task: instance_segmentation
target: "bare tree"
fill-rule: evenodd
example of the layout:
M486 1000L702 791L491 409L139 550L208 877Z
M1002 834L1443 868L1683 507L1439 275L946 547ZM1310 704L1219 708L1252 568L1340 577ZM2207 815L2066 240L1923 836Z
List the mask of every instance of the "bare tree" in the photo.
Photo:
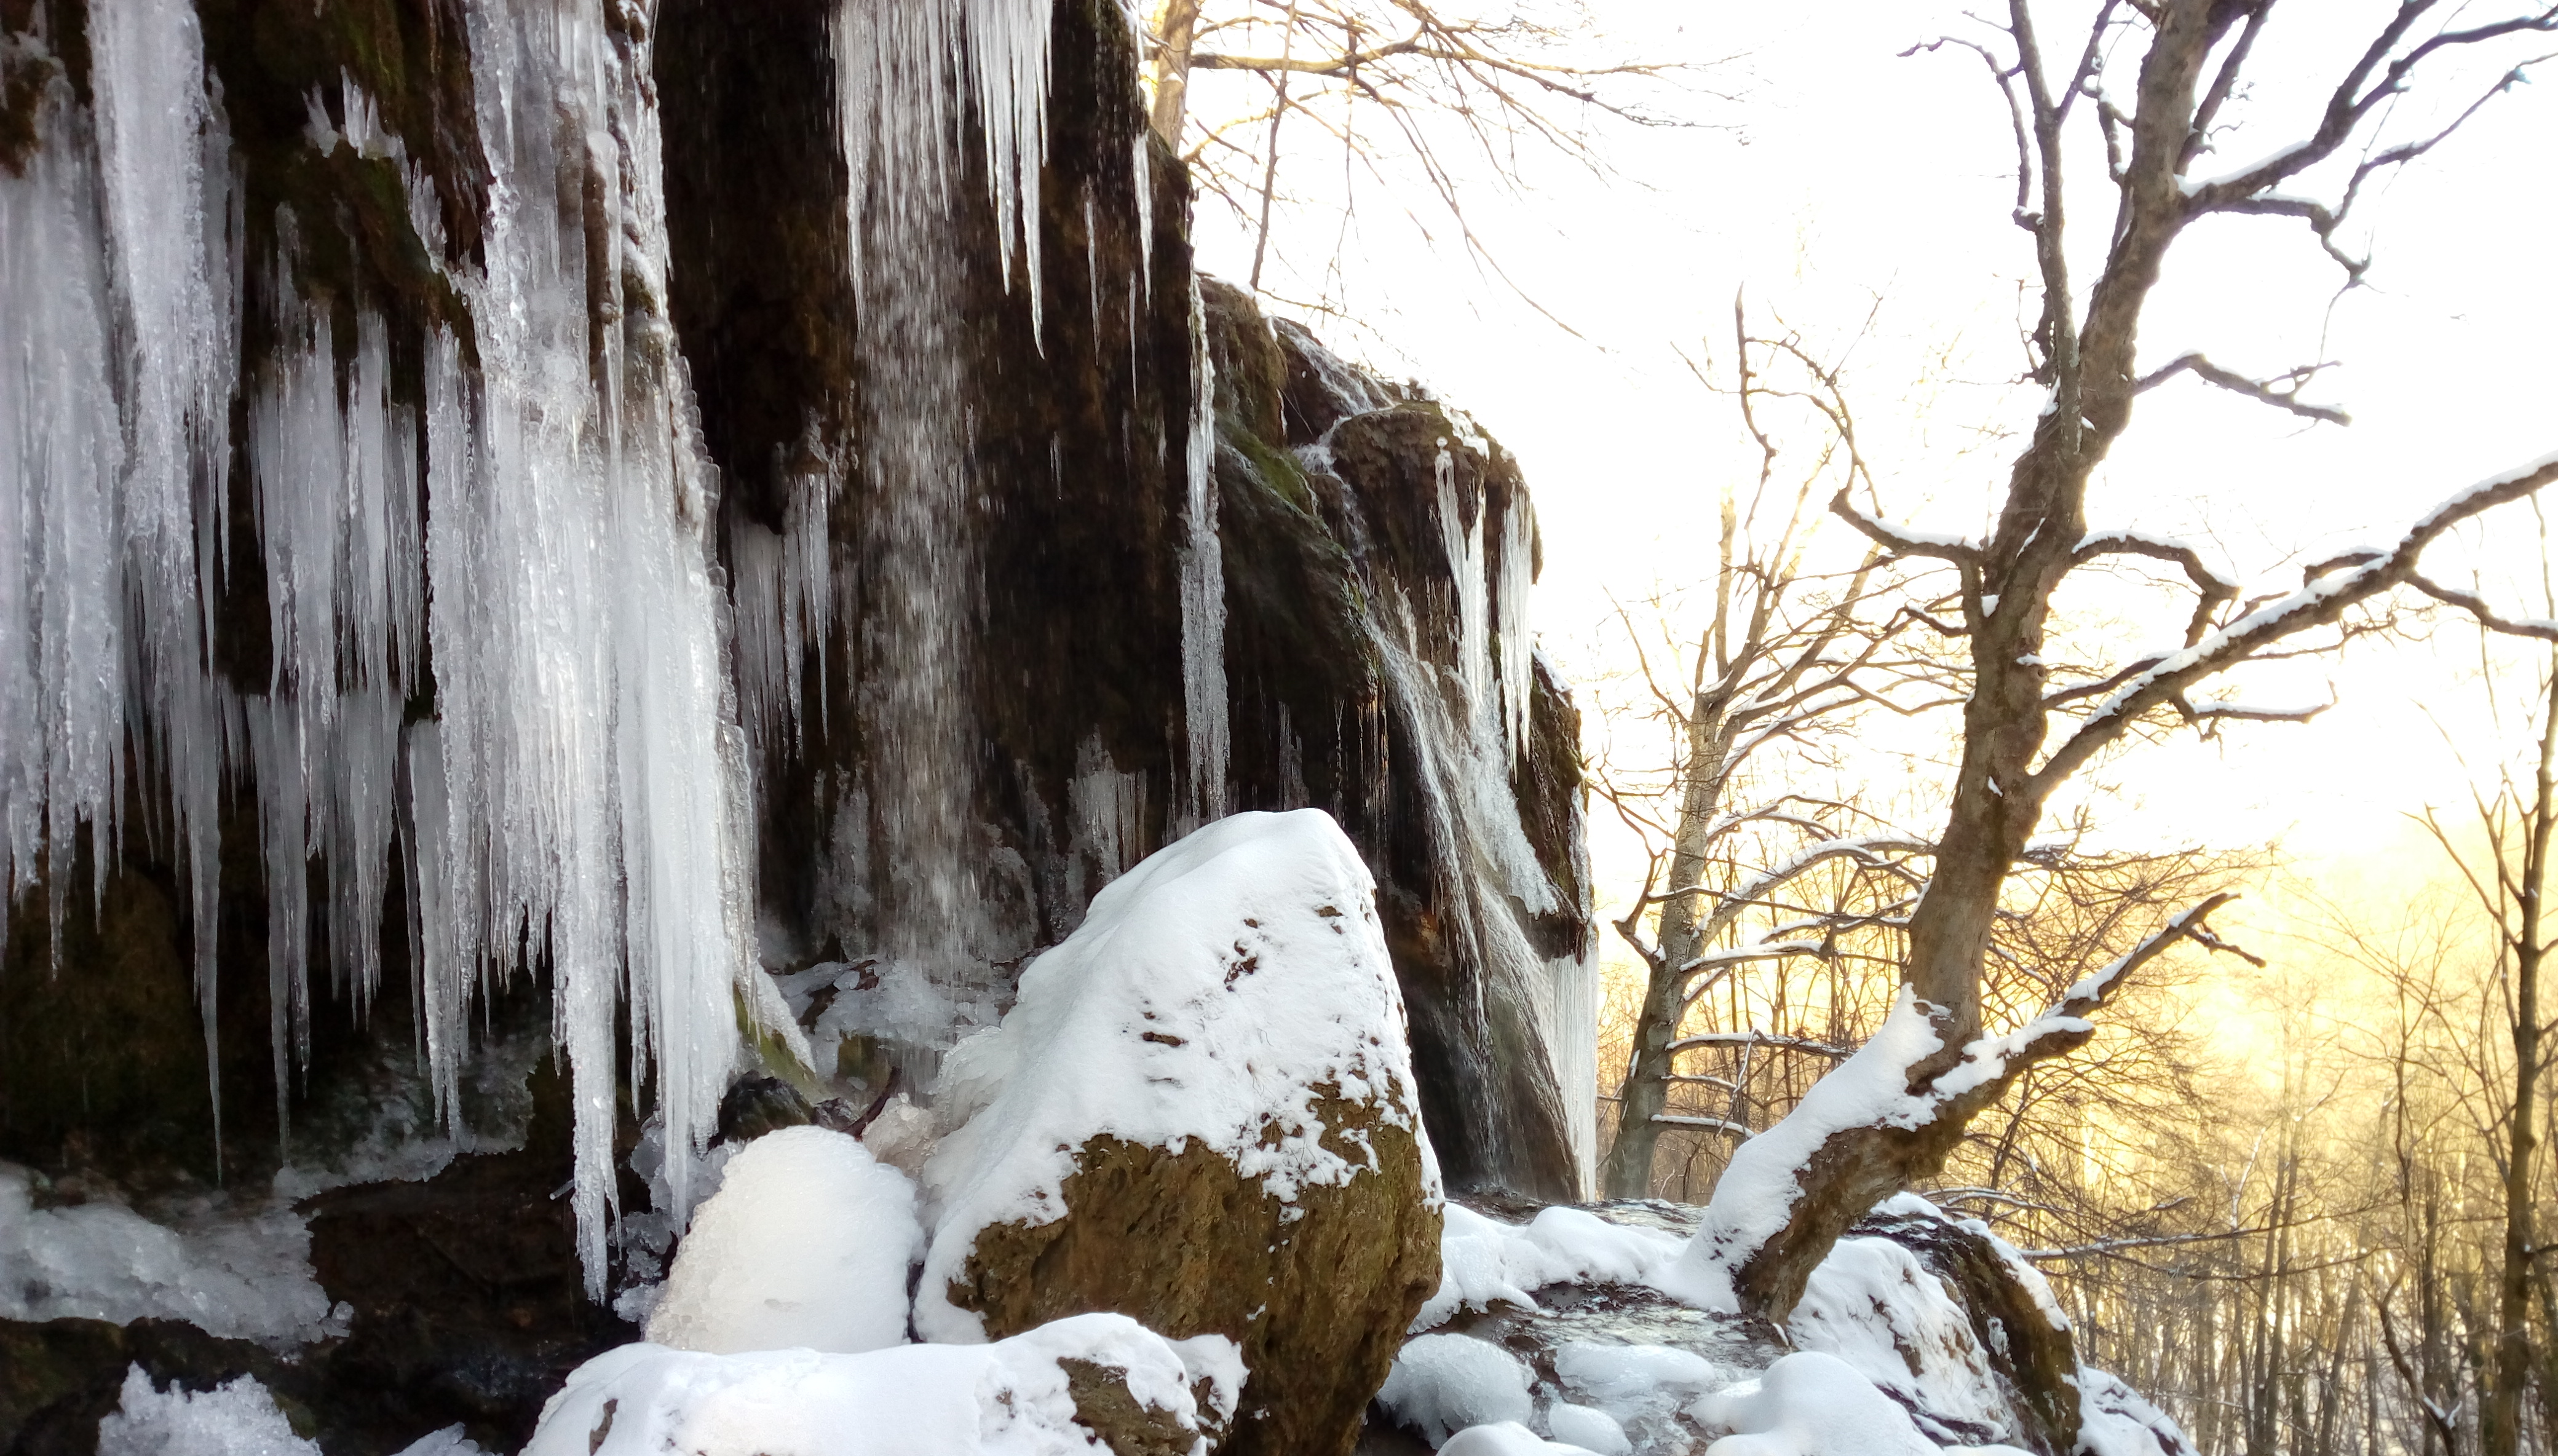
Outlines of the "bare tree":
M1654 103L1661 89L1688 84L1698 69L1685 63L1615 55L1578 0L1530 0L1488 14L1415 0L1156 0L1148 21L1154 130L1189 164L1199 195L1218 199L1250 226L1256 239L1249 284L1259 291L1284 154L1339 157L1342 167L1395 190L1377 163L1390 153L1415 165L1469 253L1489 258L1467 220L1467 178L1516 183L1524 151L1541 150L1583 167L1606 170L1595 127L1601 120L1647 126L1678 123ZM1267 97L1203 113L1196 101L1192 76L1198 72L1248 73L1267 83ZM1287 154L1281 132L1293 119Z
M1711 610L1665 683L1643 655L1644 686L1674 738L1673 764L1665 785L1603 771L1602 789L1629 823L1656 844L1645 888L1615 928L1646 967L1615 1130L1600 1181L1608 1197L1647 1195L1661 1128L1678 1125L1747 1135L1746 1118L1669 1110L1671 1091L1681 1083L1721 1087L1740 1104L1742 1082L1678 1070L1682 1054L1726 1047L1744 1050L1742 1081L1757 1058L1844 1056L1832 1044L1746 1028L1682 1034L1697 1005L1747 965L1836 955L1842 933L1907 916L1922 879L1911 863L1929 846L1856 804L1784 785L1743 803L1736 799L1782 776L1755 772L1779 750L1832 743L1869 709L1907 715L1960 701L1945 662L1914 653L1904 639L1926 636L1927 612L1903 602L1899 573L1877 573L1875 556L1831 575L1807 569L1822 485L1855 469L1854 424L1836 377L1793 336L1755 338L1737 300L1735 402L1760 458L1748 492L1724 489ZM1780 481L1777 427L1766 417L1772 406L1794 406L1817 436L1799 475ZM1838 866L1851 872L1824 897L1803 894L1806 880ZM1653 811L1663 798L1675 803L1668 816Z
M2189 374L2296 414L2334 421L2339 414L2298 398L2310 371L2254 381L2191 354L2144 370L2136 349L2141 318L2171 250L2198 220L2226 214L2301 219L2352 282L2362 271L2337 234L2369 182L2441 145L2487 96L2432 135L2391 143L2382 125L2393 103L2427 79L2442 58L2558 29L2558 7L2428 26L2435 0L2404 0L2334 83L2314 129L2261 161L2220 178L2194 178L2224 108L2251 73L2272 0L2105 0L2056 70L2048 61L2030 0L2012 0L1992 43L1948 40L1983 59L2016 125L2016 218L2033 243L2042 296L2030 343L2034 376L2052 395L2012 468L1993 530L1980 540L1902 527L1846 490L1830 506L1896 561L1934 560L1956 571L1972 680L1948 817L1935 839L1929 890L1911 915L1902 999L1884 1033L1815 1089L1783 1126L1740 1148L1680 1268L1696 1299L1782 1319L1843 1229L1883 1197L1937 1170L1976 1113L1997 1101L2027 1067L2082 1045L2127 977L2179 940L2218 946L2206 920L2229 896L2208 895L2021 1026L1989 1036L1982 1020L1983 968L2004 886L2058 791L2142 725L2303 718L2317 709L2271 709L2196 695L2236 665L2327 640L2359 608L2405 586L2459 602L2422 573L2424 553L2456 525L2558 480L2556 455L2462 490L2409 524L2393 545L2310 564L2299 590L2251 600L2189 545L2133 530L2090 531L2085 510L2091 474L2130 426L2137 394ZM2179 644L2124 657L2097 642L2052 642L2054 594L2075 571L2130 560L2173 570L2191 585ZM2102 137L2114 210L2100 267L2083 294L2071 277L2066 136L2083 124ZM2351 163L2331 197L2302 197L2330 158ZM2127 93L2109 86L2109 72L2128 54L2138 73Z

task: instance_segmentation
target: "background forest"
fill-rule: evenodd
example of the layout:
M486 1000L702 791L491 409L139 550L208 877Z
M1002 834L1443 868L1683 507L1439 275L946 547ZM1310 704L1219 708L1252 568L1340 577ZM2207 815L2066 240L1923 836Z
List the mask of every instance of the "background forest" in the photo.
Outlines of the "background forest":
M1606 1192L1703 1202L1737 1146L1776 1124L1890 1012L1957 775L1962 704L1973 694L1961 563L1924 545L1986 530L2010 464L2051 409L2051 254L2101 247L2141 6L1823 7L1817 18L1628 2L1458 15L1402 0L1177 0L1157 11L1157 122L1201 168L1203 261L1502 422L1540 495L1542 647L1580 686L1607 952L1598 1094ZM2022 1072L1924 1188L2028 1250L2068 1304L2084 1349L2166 1405L2206 1452L2543 1451L2558 1442L2558 1316L2541 926L2558 710L2546 532L2536 504L2448 533L2417 588L2374 600L2101 749L2048 811L1998 898L1980 994L1987 1027L2016 1026L2128 952L2142 961L2084 1046ZM2089 523L2141 542L2052 603L2087 683L2221 583L2250 611L2482 476L2545 452L2558 292L2531 250L2551 225L2553 103L2525 80L2558 12L2379 4L2291 9L2215 6L2213 64L2242 78L2207 100L2190 179L2238 175L2320 125L2373 36L2398 37L2441 72L2372 94L2371 126L2271 199L2199 226L2142 319L2140 423L2096 470ZM1912 551L1830 510L1850 494L1918 520ZM2150 954L2172 916L2224 894L2209 934ZM2105 121L2064 142L2027 133L2078 96ZM2055 241L2063 156L2094 241ZM2054 103L2027 78L2039 31Z

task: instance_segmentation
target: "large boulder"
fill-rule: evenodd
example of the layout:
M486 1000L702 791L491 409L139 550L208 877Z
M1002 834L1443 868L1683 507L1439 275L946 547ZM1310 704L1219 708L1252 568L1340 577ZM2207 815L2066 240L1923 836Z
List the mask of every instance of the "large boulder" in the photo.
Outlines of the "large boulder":
M960 1045L943 1074L946 1114L967 1119L932 1155L925 1181L941 1212L917 1296L916 1329L927 1340L1007 1337L1080 1310L1118 1310L1175 1339L1216 1333L1238 1343L1250 1377L1226 1452L1322 1456L1348 1451L1405 1328L1439 1279L1440 1201L1436 1166L1416 1110L1402 1005L1361 860L1328 814L1313 809L1226 818L1156 854L1102 891L1079 931L1025 971L1019 1002L1000 1027Z

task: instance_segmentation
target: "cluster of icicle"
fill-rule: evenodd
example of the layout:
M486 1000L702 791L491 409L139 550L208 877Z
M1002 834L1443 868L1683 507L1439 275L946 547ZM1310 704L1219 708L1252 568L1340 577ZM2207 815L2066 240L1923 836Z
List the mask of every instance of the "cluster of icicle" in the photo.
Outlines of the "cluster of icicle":
M477 0L466 8L478 127L493 172L481 263L440 262L471 323L467 341L436 327L421 341L422 400L393 399L388 326L358 306L352 341L294 288L296 218L277 218L278 256L247 260L225 118L187 0L125 0L89 9L93 108L57 75L40 111L41 148L0 189L0 912L44 883L59 945L84 825L102 866L141 831L186 877L210 1070L216 1067L214 926L223 796L253 782L270 904L274 1061L280 1102L308 1046L311 861L326 864L326 938L340 994L366 1004L382 971L378 925L398 844L422 1036L446 1115L457 1097L474 995L530 953L551 968L557 1038L574 1072L577 1226L590 1285L601 1291L612 1219L616 1010L628 1006L633 1076L651 1088L671 1138L702 1144L732 1064L740 989L754 984L749 761L736 680L763 722L795 713L803 634L820 631L829 592L823 480L794 501L790 548L741 558L741 593L786 629L732 677L726 612L709 544L713 482L664 311L663 209L645 16L591 0ZM1006 236L1034 246L1049 38L1046 0L847 1L838 37L895 32L867 51L875 105L844 104L855 169L911 170L892 195L928 214L946 194L965 107L980 115ZM236 683L214 668L235 400L243 395L256 545L267 579L273 667L265 683ZM310 145L393 161L409 181L411 221L429 257L446 259L435 195L353 80L311 100ZM244 271L271 272L277 353L243 378L239 348ZM852 261L869 294L912 283L878 253ZM955 469L956 451L924 439L909 473ZM933 220L908 218L871 240L913 246ZM562 216L568 176L610 216ZM912 710L911 736L939 728L947 697ZM913 616L947 604L946 589L917 586ZM668 1165L680 1222L690 1159ZM957 477L915 483L954 496ZM925 506L915 529L947 524Z

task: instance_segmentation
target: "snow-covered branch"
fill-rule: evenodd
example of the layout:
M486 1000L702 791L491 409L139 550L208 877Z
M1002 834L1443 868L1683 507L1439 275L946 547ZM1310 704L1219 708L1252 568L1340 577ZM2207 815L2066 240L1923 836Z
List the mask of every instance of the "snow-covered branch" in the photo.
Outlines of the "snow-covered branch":
M1931 557L1960 565L1977 566L1982 558L1979 545L1965 537L1883 520L1858 508L1845 488L1832 497L1830 510L1863 534L1897 556Z
M2413 580L2424 551L2453 527L2495 507L2527 498L2558 478L2558 454L2552 454L2480 482L2450 498L2414 523L2393 548L2318 576L2298 591L2253 610L2178 652L2160 655L2142 670L2130 674L2034 775L2033 792L2045 797L2147 712L2172 703L2196 683L2251 657L2276 643L2312 628L2335 623L2351 607Z

